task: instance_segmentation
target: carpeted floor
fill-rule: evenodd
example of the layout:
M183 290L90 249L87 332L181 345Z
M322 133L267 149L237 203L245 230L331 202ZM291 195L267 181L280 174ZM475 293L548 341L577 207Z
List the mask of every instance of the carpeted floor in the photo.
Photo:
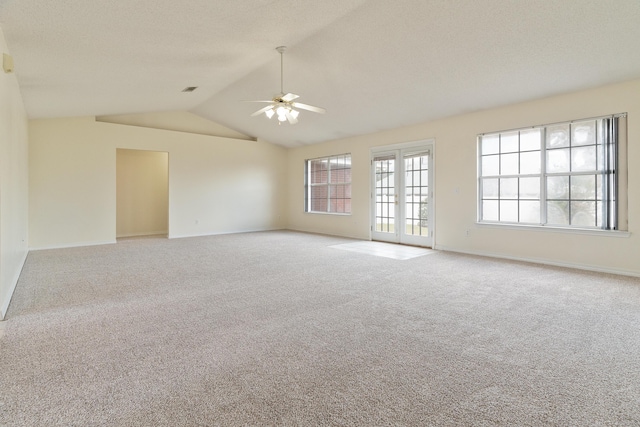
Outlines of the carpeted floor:
M112 245L30 252L0 337L0 426L234 426L239 425L330 426L640 426L640 279L440 252L403 261L333 248L353 240L283 231L168 240L158 238L128 239Z

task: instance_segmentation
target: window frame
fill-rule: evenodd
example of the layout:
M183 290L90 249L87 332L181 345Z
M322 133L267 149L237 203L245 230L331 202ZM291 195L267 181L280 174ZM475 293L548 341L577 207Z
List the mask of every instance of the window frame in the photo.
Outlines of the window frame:
M479 134L477 138L477 224L485 226L546 229L588 232L625 233L627 214L626 149L626 113L609 115ZM567 196L560 201L565 201L569 209L565 223L549 222L548 213L550 202L559 201L558 197L551 199L547 193L548 179L559 176L567 177ZM550 171L548 153L559 149L548 145L547 134L550 128L564 126L569 130L565 154L569 154L568 169L563 171ZM522 178L536 178L539 182L538 198L533 200L539 203L539 216L536 221L523 221L521 215L522 192L520 185ZM581 176L595 176L594 199L571 198L571 180ZM581 147L594 147L595 169L576 170L571 167L571 151ZM594 225L571 224L574 220L571 214L572 203L594 203ZM596 122L594 143L582 144L573 143L574 126L590 122ZM532 173L522 173L521 154L529 152L538 152L540 157L539 171ZM502 156L511 154L518 155L517 173L501 174ZM539 131L539 148L531 149L522 149L521 133ZM513 201L517 204L515 220L507 221L500 218L501 201ZM501 185L503 179L516 179L516 197L502 197ZM497 172L483 176L483 161L490 156L495 156L498 161ZM517 150L502 150L501 138L510 134L517 134ZM497 202L492 206L497 206L497 219L485 219L485 201ZM497 138L497 151L483 152L483 140L488 137ZM496 180L497 190L488 197L483 186L491 180ZM604 160L600 163L599 158L602 153Z
M352 158L351 153L343 153L341 154L320 157L304 160L304 194L304 212L314 214L345 215L352 215ZM326 210L313 210L312 195L312 188L326 187ZM320 182L313 182L312 177L312 162L322 162L326 161L329 166L327 169L326 181ZM332 171L341 170L346 171L343 182L331 182L332 178ZM342 186L345 197L333 197L332 187ZM332 210L332 200L336 200L336 207L339 199L343 201L343 211L337 210ZM344 167L339 169L331 168L331 165L341 161L344 160L346 166L347 162L349 167ZM345 209L348 205L348 211Z

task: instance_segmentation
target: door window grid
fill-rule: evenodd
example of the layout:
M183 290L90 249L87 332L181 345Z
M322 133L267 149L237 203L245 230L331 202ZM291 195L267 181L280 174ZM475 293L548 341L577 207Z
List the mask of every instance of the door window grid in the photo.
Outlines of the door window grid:
M405 156L405 212L406 234L421 236L428 236L428 193L429 189L428 184L428 153L419 153Z
M334 156L308 160L305 163L306 167L305 180L306 185L305 212L314 212L348 214L351 213L351 155L349 154Z
M588 228L616 229L616 172L617 128L618 116L584 120L479 136L479 220L484 222L513 223Z
M386 156L384 157L378 157L374 158L375 177L376 205L375 226L376 231L394 233L396 228L394 224L396 199L395 188L395 156Z

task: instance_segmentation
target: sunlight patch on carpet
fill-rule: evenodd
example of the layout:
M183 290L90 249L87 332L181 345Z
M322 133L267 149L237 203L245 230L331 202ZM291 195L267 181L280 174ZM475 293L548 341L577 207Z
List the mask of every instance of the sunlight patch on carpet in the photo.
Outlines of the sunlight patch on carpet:
M388 258L399 260L406 260L434 253L437 252L431 249L388 243L369 241L360 241L356 242L329 246L336 249L337 249L361 253Z

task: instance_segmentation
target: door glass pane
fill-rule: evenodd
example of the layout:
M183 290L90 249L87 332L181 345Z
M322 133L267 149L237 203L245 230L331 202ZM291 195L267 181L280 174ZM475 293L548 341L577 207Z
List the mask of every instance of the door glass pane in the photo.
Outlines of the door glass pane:
M374 158L376 197L375 230L381 232L394 233L395 202L396 202L394 178L395 170L395 157Z
M405 202L404 206L405 210L405 226L403 231L405 235L428 236L428 181L420 178L428 173L428 153L421 154L417 154L405 155L404 160L405 189L404 192Z

